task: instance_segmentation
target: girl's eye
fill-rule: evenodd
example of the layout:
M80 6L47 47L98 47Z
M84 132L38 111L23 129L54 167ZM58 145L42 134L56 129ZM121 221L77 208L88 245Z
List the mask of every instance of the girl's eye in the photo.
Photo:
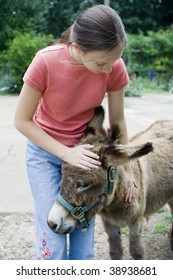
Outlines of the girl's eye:
M95 63L99 66L104 66L105 64L106 63L101 64L103 63Z

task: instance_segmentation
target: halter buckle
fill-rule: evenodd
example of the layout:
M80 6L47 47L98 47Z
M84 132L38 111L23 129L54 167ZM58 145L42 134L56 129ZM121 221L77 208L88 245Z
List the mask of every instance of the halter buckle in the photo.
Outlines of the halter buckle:
M84 216L84 212L82 207L80 206L78 207L77 207L73 210L71 212L71 216L72 214L73 218L80 220L81 217Z

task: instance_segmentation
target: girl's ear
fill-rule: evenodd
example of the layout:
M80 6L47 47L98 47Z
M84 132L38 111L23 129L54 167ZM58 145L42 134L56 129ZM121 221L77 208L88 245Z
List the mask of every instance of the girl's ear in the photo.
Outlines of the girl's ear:
M73 42L72 45L72 46L75 50L78 55L79 55L83 54L82 50L80 48L77 44Z

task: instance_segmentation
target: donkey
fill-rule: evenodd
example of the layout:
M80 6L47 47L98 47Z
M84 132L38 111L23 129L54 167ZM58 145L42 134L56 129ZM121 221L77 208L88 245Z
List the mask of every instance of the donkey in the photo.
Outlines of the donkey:
M173 121L157 121L148 128L132 137L127 145L118 144L119 130L117 126L110 130L103 129L104 113L104 109L100 106L95 110L95 115L89 124L80 144L89 143L95 146L93 151L100 156L101 165L98 169L86 170L82 169L63 163L62 171L61 190L57 197L48 217L48 223L51 229L56 233L66 234L72 231L81 224L83 230L87 230L90 218L98 212L101 216L108 239L111 259L122 259L123 255L123 250L121 242L120 227L129 226L129 248L131 256L135 259L144 259L144 250L142 242L142 232L144 219L155 212L168 203L173 216ZM125 202L124 197L125 187L123 183L124 170L123 165L130 162L135 180L137 186L135 196L131 203ZM171 247L173 251L173 224L172 222L171 237Z

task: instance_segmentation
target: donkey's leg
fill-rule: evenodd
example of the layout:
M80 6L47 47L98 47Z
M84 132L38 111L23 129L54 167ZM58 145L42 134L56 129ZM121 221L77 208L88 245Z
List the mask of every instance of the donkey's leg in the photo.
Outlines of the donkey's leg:
M109 253L112 260L121 260L123 255L123 251L122 247L121 240L120 228L117 226L113 224L112 224L110 220L106 220L106 218L104 217L102 217L103 224L106 232L108 235L109 249Z
M170 234L170 238L171 248L173 251L173 223L172 221L172 226ZM173 199L170 201L169 201L168 205L170 206L172 217L173 215Z
M143 222L143 217L139 217L129 226L130 232L130 251L131 255L134 259L141 260L139 259L144 259L144 249L142 244L142 240Z

